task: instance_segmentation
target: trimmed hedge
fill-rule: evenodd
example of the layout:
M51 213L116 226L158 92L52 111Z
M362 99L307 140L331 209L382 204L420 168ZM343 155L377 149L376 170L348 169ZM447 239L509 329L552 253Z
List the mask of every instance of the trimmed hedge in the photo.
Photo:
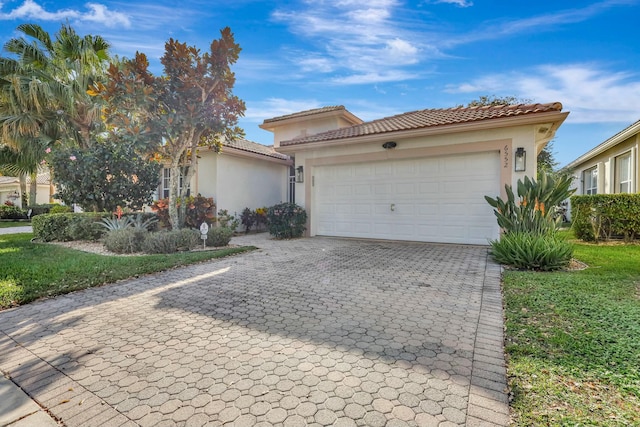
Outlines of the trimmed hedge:
M100 237L99 228L95 228L87 224L87 217L98 223L102 218L111 216L111 213L60 213L58 214L41 214L32 218L32 224L34 236L45 242L53 241L88 240L96 240Z
M41 214L33 217L32 222L34 236L45 242L52 241L91 240L95 241L98 240L105 235L107 231L104 227L100 225L102 218L110 218L113 214L106 212L88 212L86 213L71 213ZM144 221L157 216L153 213L142 213L142 220ZM127 213L122 216L128 216L135 219L139 213ZM156 222L149 227L149 231L154 231L158 228Z
M572 226L576 237L585 241L596 241L614 239L622 239L629 241L640 238L640 194L599 194L597 195L583 195L571 197L571 206Z

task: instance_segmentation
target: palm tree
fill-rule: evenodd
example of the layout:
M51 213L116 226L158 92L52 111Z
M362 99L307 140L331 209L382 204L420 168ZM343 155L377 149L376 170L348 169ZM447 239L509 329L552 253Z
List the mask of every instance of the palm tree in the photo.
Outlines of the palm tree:
M72 142L83 148L90 147L93 133L100 130L102 123L100 116L101 106L96 98L89 95L86 90L105 77L109 44L99 36L79 36L71 26L63 25L53 40L40 26L33 24L22 24L17 29L24 36L10 39L3 48L10 56L0 58L0 149L2 153L0 167L8 168L20 174L31 174L34 178L46 147L57 141ZM31 185L35 191L35 178Z
M56 120L57 128L65 138L74 140L82 149L91 146L92 133L102 125L100 118L101 106L98 99L89 95L87 91L92 85L104 79L108 62L108 51L109 45L102 37L88 35L81 38L69 24L62 25L54 40L40 26L33 24L22 24L16 29L25 36L10 39L3 48L17 59L1 58L0 63L0 76L7 71L20 80L10 84L22 86L21 95L32 107L32 111L38 114L47 113L50 125ZM45 127L40 130L47 131L53 130ZM24 133L24 129L18 131Z

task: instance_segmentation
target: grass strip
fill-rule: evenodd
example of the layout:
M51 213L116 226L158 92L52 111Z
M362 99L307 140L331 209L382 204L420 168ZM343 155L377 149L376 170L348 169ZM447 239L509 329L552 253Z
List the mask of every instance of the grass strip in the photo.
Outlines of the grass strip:
M32 233L0 235L0 310L24 304L43 297L49 297L141 275L163 271L173 268L245 252L255 249L255 247L228 248L212 251L183 252L167 255L115 256L106 256L65 248L57 245L31 242Z

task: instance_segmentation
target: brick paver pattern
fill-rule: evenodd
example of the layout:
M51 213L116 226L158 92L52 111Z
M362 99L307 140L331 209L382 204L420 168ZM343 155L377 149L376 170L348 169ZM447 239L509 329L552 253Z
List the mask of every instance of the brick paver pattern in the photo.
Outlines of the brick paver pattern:
M246 254L82 291L0 312L0 370L67 426L389 426L419 426L508 425L508 411L502 339L502 318L499 267L487 259L487 247L367 241L321 238L275 241L262 234L233 239L238 244L254 244L262 249Z

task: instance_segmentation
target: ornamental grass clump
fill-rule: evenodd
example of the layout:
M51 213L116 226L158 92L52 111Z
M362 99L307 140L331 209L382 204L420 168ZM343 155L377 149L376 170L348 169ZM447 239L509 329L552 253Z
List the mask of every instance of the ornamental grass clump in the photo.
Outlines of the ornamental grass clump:
M562 218L555 215L556 208L575 191L569 189L573 178L566 176L554 177L545 173L538 181L527 177L517 182L517 198L510 186L505 186L507 199L485 197L488 203L492 206L502 233L501 239L490 241L493 258L498 262L521 269L542 270L557 270L567 265L571 259L573 252L571 245L556 234Z

